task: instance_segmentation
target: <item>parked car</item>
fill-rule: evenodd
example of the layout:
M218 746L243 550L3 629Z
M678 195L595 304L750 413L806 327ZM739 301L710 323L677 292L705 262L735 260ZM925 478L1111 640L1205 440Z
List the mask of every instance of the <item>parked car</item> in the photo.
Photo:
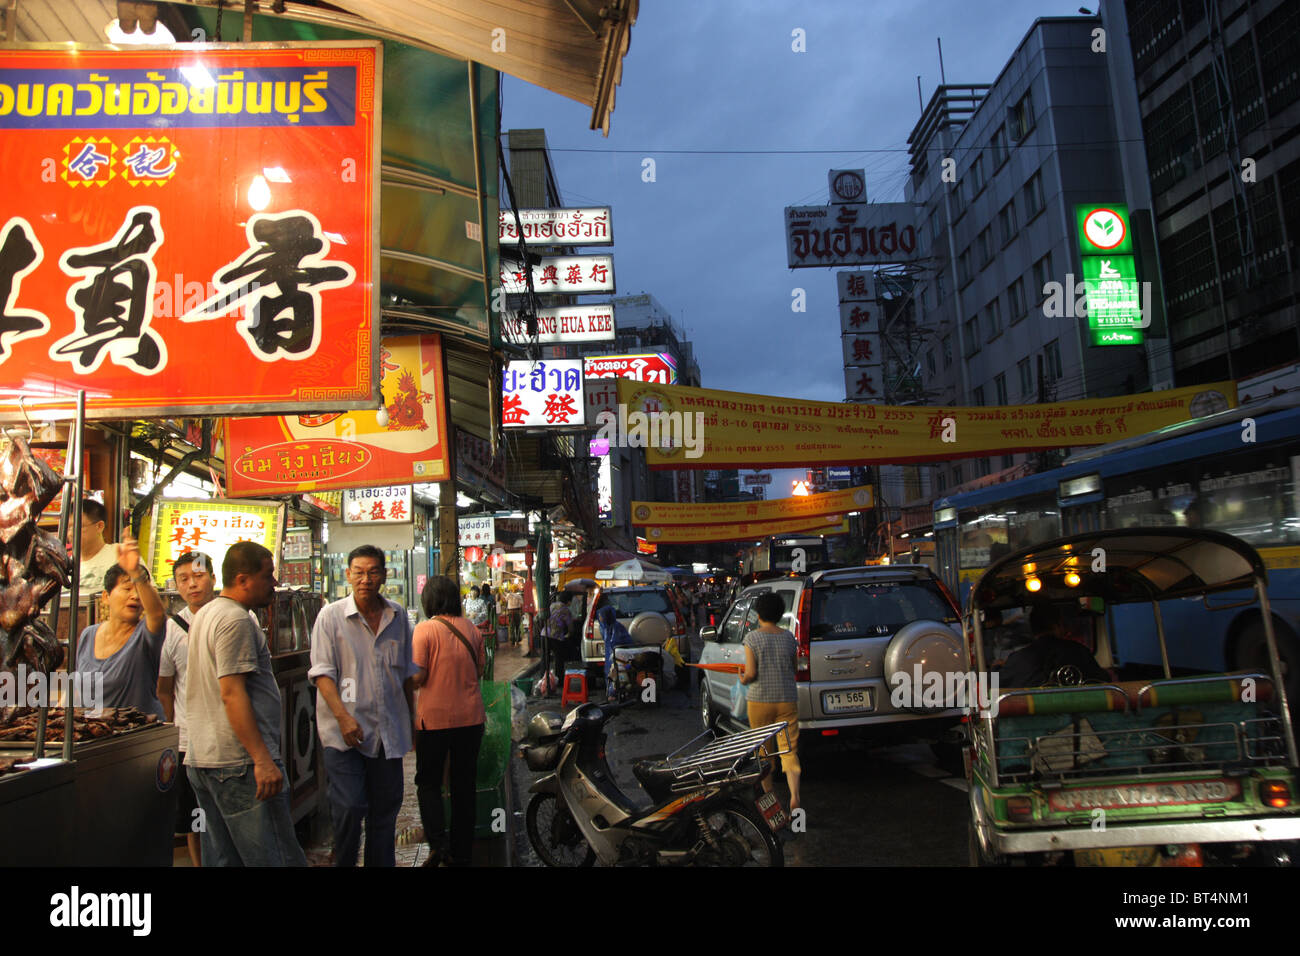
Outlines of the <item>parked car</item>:
M787 610L780 624L795 635L798 646L796 678L800 730L803 740L819 735L882 735L891 730L936 737L958 722L962 711L955 707L897 707L891 702L892 676L901 672L914 682L919 666L923 683L930 672L964 675L967 669L956 603L935 575L925 566L890 565L840 568L768 580L742 588L718 627L703 627L701 663L745 663L744 636L759 626L753 599L770 590L781 596ZM737 675L705 669L701 692L701 716L705 728L731 730L745 726L730 714L731 690Z
M597 611L606 604L612 604L616 610L616 618L627 628L635 644L661 646L670 636L677 636L683 657L688 657L689 647L687 624L676 600L666 585L634 585L599 589L595 593L583 626L581 650L584 662L589 669L599 666L603 671L605 647L596 619Z

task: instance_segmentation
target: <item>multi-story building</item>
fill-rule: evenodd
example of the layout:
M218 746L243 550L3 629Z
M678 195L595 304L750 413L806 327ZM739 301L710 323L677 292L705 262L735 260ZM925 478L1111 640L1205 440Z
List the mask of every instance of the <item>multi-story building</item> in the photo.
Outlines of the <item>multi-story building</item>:
M1098 17L1036 19L992 85L939 86L910 135L911 170L906 195L917 207L924 270L918 292L918 322L933 334L922 363L929 400L935 404L988 405L1098 397L1144 390L1163 378L1168 349L1158 311L1143 346L1090 347L1085 317L1053 316L1044 304L1053 283L1081 282L1074 207L1083 203L1116 202L1128 204L1143 278L1156 270L1149 201L1126 190L1126 168L1139 181L1144 176L1140 152L1117 147L1140 136L1128 115L1116 112L1108 70L1109 56L1094 50ZM957 460L936 467L932 487L937 494L994 473L1026 467L1026 455Z
M1229 378L1239 379L1300 359L1300 312L1297 307L1300 216L1300 3L1282 0L1104 0L1099 11L1110 44L1109 63L1114 89L1129 88L1120 104L1139 114L1147 161L1168 319L1173 383L1182 386Z

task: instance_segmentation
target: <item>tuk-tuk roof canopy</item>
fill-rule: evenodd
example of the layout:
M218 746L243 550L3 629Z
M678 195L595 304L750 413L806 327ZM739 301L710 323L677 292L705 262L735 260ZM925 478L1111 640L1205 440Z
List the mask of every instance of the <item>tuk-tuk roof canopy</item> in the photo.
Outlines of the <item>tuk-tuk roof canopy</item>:
M990 565L970 593L968 606L988 610L1096 596L1115 604L1176 598L1252 587L1257 576L1266 581L1265 565L1255 549L1240 539L1222 532L1181 528L1136 528L1092 532L1060 538L1007 555ZM1032 577L1041 581L1041 589L1030 592L1025 583ZM1080 575L1075 587L1065 583L1070 571Z

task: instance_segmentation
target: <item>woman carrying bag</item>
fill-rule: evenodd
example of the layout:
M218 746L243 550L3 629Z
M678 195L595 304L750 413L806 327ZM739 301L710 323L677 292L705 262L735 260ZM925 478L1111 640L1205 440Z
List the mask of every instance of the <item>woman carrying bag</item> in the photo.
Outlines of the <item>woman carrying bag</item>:
M421 594L422 607L429 619L417 625L413 637L413 658L420 670L414 679L418 691L416 705L416 785L420 813L431 854L425 865L469 866L471 862L475 820L477 762L486 716L479 681L483 673L485 657L483 635L463 614L458 584L448 577L430 577ZM446 845L442 793L443 767L450 753L451 841Z

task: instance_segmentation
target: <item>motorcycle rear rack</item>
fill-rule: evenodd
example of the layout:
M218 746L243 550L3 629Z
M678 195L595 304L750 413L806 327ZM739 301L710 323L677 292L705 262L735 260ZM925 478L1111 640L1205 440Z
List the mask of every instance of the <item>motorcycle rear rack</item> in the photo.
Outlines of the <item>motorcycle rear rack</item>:
M670 786L671 791L684 791L711 783L756 780L762 776L762 762L757 759L759 752L787 729L786 721L716 738L708 730L665 758L664 766L672 771L675 780ZM771 744L766 751L766 756L775 757L790 751ZM706 739L710 740L698 749L690 752L700 741Z

